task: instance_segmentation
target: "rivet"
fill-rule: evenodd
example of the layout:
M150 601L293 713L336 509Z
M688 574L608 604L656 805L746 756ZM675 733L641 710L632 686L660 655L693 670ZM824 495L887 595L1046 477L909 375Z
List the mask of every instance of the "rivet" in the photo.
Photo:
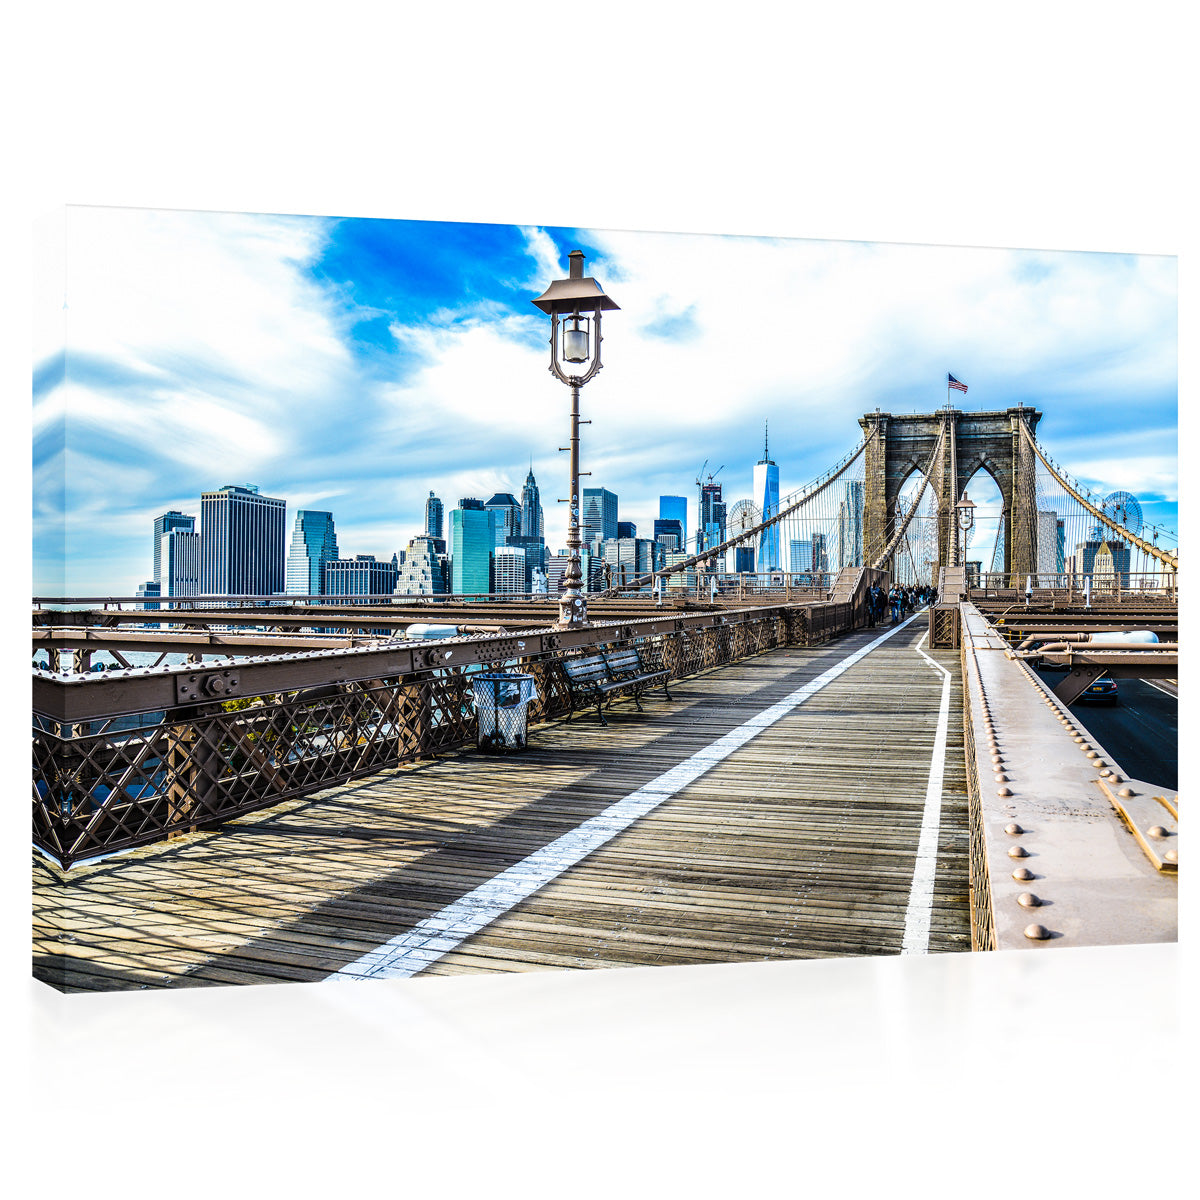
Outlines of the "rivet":
M1107 777L1111 776L1112 772L1109 768L1105 767L1100 773L1101 777Z
M1008 851L1008 856L1015 858L1023 858L1028 856L1028 852L1020 845L1014 845Z
M1085 738L1081 735L1077 734L1073 740L1077 743L1081 743L1081 744L1085 742Z
M1005 786L1003 786L997 789L997 795L1000 797L1007 797L1012 795L1011 789Z
M1028 881L1035 878L1034 874L1028 867L1020 866L1012 872L1012 878L1019 881Z
M1042 902L1036 895L1030 892L1024 892L1017 899L1019 904L1028 908L1040 906Z
M1138 795L1129 787L1127 786L1120 789L1118 793L1119 797L1128 798Z
M1114 772L1111 776L1109 782L1115 783L1119 783L1124 781L1124 777Z
M1092 759L1098 759L1100 754L1094 749L1090 749L1086 751L1086 756Z
M994 778L997 783L1004 783L1008 782L1008 776L1002 771L996 773Z
M1178 855L1176 850L1172 849L1164 852L1162 857L1163 857L1165 861L1176 863L1178 862Z
M1034 940L1043 940L1048 939L1050 935L1048 930L1043 926L1039 924L1031 924L1026 927L1024 931L1024 936L1029 939Z
M1005 833L1012 835L1018 835L1024 832L1023 828L1018 823L1010 823L1005 828Z
M1163 839L1169 836L1167 829L1160 825L1156 825L1149 828L1147 831L1148 836L1158 839Z

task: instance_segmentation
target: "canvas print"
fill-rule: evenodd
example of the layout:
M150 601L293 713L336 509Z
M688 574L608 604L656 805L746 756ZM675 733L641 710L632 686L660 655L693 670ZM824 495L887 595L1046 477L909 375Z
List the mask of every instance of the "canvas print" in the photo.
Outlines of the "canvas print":
M33 448L32 773L33 975L63 993L302 982L354 983L432 975L942 953L1032 952L1176 940L1178 599L1176 263L1171 257L433 222L74 206L38 230Z

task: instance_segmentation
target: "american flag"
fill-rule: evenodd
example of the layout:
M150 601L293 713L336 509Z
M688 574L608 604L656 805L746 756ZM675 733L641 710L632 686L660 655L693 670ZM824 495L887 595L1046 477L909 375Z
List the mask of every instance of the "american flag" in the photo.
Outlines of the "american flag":
M967 385L959 381L952 375L948 373L948 387L954 389L959 390L965 393L968 391Z

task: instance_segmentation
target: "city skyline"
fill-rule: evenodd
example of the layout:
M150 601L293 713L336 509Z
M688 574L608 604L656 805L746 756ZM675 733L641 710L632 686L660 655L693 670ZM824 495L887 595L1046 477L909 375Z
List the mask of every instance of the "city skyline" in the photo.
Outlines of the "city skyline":
M1101 494L1121 488L1141 497L1147 521L1178 530L1174 258L347 219L72 208L68 210L66 310L39 323L35 372L35 592L126 595L152 572L145 558L145 521L168 510L192 511L200 491L245 478L298 509L335 511L341 541L356 552L388 556L424 530L425 499L519 493L531 467L545 496L545 539L552 550L566 543L565 495L567 403L547 371L547 323L529 301L566 270L566 252L578 246L620 308L605 323L605 369L584 395L583 469L620 499L620 518L651 530L661 495L696 496L695 473L720 468L726 504L751 496L765 419L784 497L858 442L857 416L867 411L929 411L944 404L947 368L971 387L955 404L968 411L1031 404L1045 414L1038 431L1050 453ZM1126 431L1134 407L1144 421L1136 436Z

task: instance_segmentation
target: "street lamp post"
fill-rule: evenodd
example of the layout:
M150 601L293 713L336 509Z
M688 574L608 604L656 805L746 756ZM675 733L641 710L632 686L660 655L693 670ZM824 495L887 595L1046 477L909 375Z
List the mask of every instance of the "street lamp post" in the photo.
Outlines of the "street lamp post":
M962 532L961 549L962 562L953 565L965 565L966 543L967 535L973 526L975 504L964 490L962 497L956 506L958 525Z
M570 485L568 541L569 561L560 598L559 628L581 627L588 623L581 562L579 463L579 390L601 370L601 313L606 310L616 310L620 307L605 293L597 280L583 275L584 254L576 249L569 254L569 278L553 281L545 292L531 302L551 317L550 371L558 380L571 388L572 404L570 451ZM567 374L559 362L558 328L560 315L563 319L562 360L568 364L589 364L581 375ZM594 324L594 350L589 354L589 342Z

